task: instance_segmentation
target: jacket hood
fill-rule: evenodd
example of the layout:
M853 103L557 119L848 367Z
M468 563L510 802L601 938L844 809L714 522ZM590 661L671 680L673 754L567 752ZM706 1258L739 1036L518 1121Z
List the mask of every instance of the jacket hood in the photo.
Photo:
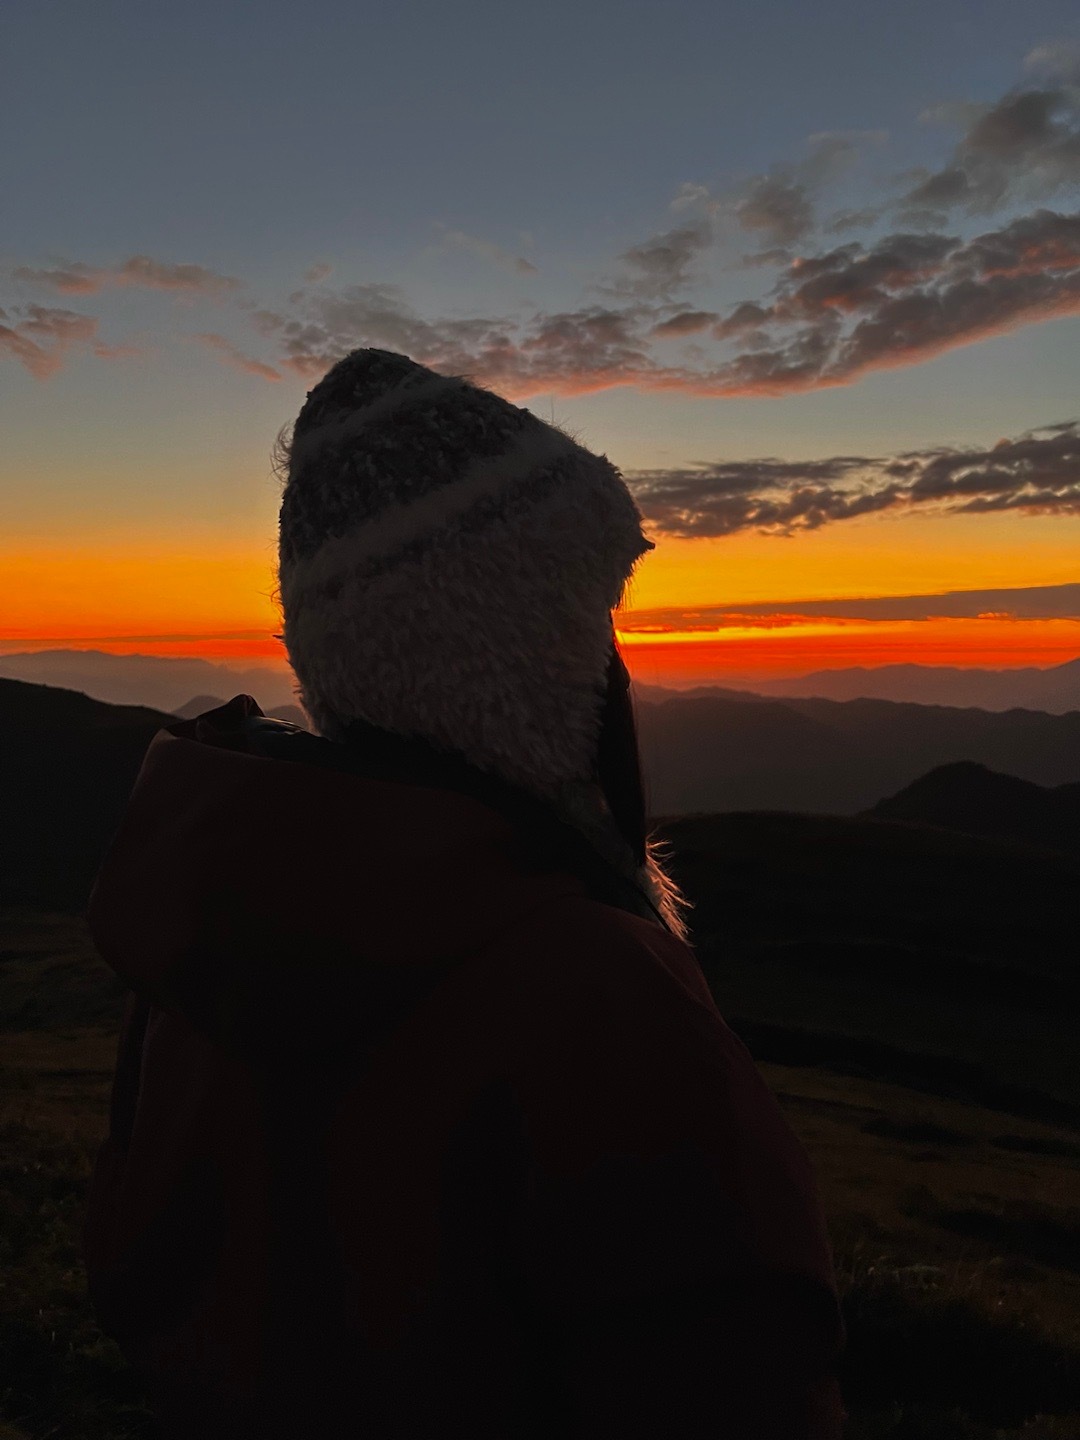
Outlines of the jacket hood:
M426 744L361 725L348 744L332 742L263 715L253 698L239 695L226 706L160 731L150 745L122 822L95 882L87 915L99 953L136 993L222 1038L259 1045L330 1043L339 1029L355 1043L358 1022L370 1040L389 1029L415 999L499 931L563 897L589 893L651 916L646 897L634 893L538 802Z

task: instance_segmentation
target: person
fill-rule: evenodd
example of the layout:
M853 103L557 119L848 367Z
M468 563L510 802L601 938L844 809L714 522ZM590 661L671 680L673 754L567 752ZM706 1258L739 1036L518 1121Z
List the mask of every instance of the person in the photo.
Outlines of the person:
M248 695L156 735L89 901L95 946L129 988L106 1136L95 1163L84 1228L85 1263L97 1317L143 1379L164 1435L179 1440L284 1436L494 1440L839 1440L845 1416L836 1369L846 1338L815 1170L748 1053L720 1015L688 939L688 905L648 824L631 691L612 620L649 542L630 490L609 460L464 376L440 375L402 355L366 348L347 355L309 393L290 438L281 437L280 592L285 646L313 732L269 718Z

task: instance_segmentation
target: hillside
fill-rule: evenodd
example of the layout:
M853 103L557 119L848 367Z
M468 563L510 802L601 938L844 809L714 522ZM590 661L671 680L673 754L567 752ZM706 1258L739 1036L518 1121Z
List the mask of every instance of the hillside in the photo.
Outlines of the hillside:
M176 709L172 712L177 718L184 719L196 718L211 710L219 708L229 702L219 697L198 695ZM309 723L301 708L297 704L273 706L263 712L270 718L281 719L308 729Z
M910 1440L1026 1440L1080 1430L1000 1429L1003 1422L1080 1409L1075 1295L1080 1263L1080 1084L1075 1065L1080 857L920 823L838 815L747 812L669 818L658 827L673 849L672 868L694 902L692 939L723 1018L748 1048L814 1164L823 1196L849 1339L841 1374L852 1440L885 1440L902 1405ZM59 895L58 907L78 911L149 739L172 715L101 704L67 691L0 681L0 790L8 823L0 856L0 1022L8 1033L0 1083L0 1119L11 1155L3 1194L9 1243L0 1308L0 1385L12 1440L153 1440L143 1391L94 1320L76 1260L89 1166L104 1133L124 987L95 954L83 920L34 908ZM753 785L767 782L766 756L785 756L784 784L795 785L803 767L873 759L889 728L870 708L760 703L733 698L724 736L733 756L754 757ZM672 731L700 741L699 761L718 751L715 698L676 712ZM904 721L913 739L954 723L946 715ZM1036 735L1048 716L1018 716L1019 734ZM949 1420L953 1413L987 1418L987 1427Z
M959 762L933 770L891 797L885 798L867 812L867 817L933 826L976 834L1025 841L1035 846L1055 848L1080 854L1080 783L1045 788L972 762Z
M761 1059L842 1065L990 1103L1049 1097L1080 1125L1080 1082L1072 1059L1080 989L1080 952L1077 947L1080 856L943 830L875 819L772 813L734 813L665 820L659 831L672 847L674 873L695 905L691 918L693 940L723 1014Z
M191 719L203 714L208 711L219 707L227 702L219 696L197 695L185 703L174 708L171 712L179 719Z
M936 766L969 760L1043 786L1080 782L1080 711L1057 715L1025 710L998 712L867 700L775 699L701 692L654 701L646 691L638 697L637 718L651 811L655 814L774 809L850 815L864 811Z
M196 658L111 653L89 650L52 650L29 653L0 654L0 677L76 690L109 704L142 704L170 714L195 696L223 696L227 699L243 692L254 696L262 708L295 703L294 680L290 670L268 666L241 669Z
M0 903L78 910L85 903L97 866L114 832L149 742L158 730L176 718L144 707L106 705L76 692L0 678L0 784L4 821L0 834Z

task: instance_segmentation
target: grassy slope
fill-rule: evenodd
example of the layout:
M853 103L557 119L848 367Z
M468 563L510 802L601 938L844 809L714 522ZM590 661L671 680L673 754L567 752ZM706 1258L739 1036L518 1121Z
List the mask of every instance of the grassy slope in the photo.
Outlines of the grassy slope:
M857 1068L1025 1114L1080 1122L1080 1075L1073 1059L1080 988L1080 858L1006 842L887 821L778 813L750 813L688 818L665 823L660 831L674 848L673 870L696 905L691 919L698 953L722 1012L761 1059L794 1060Z
M7 823L0 825L0 905L77 912L85 905L97 868L114 833L149 744L159 729L176 718L142 707L108 705L77 693L0 678L0 794Z
M122 992L111 973L95 956L82 922L69 916L6 913L0 916L0 1023L5 1031L0 1069L0 1403L0 1440L126 1440L155 1434L139 1389L115 1345L101 1336L89 1308L79 1253L80 1212L96 1147L104 1135Z
M863 1076L764 1061L760 1067L818 1167L850 1332L843 1376L852 1440L998 1440L1080 1437L1080 1129L1028 1119ZM148 1440L155 1433L137 1389L117 1352L97 1331L87 1305L77 1251L78 1218L94 1148L103 1134L120 994L91 950L80 921L65 917L11 913L0 919L0 1018L8 1029L0 1078L0 1131L4 1140L0 1191L0 1440Z

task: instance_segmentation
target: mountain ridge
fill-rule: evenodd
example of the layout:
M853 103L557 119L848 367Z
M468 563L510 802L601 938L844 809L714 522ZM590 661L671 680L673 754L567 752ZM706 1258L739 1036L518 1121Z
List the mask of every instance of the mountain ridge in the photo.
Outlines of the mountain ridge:
M898 703L939 704L954 708L983 708L996 711L1027 707L1056 715L1080 708L1080 657L1054 666L1005 669L898 664L813 671L801 676L732 684L715 683L688 687L666 687L635 680L632 691L643 698L717 693L732 698L748 695L769 698L885 699ZM96 650L60 649L0 654L0 676L80 690L108 703L144 703L172 712L195 696L254 693L265 708L296 704L296 685L291 672L284 666L239 667L194 657L113 654Z
M757 682L754 692L773 697L829 698L838 700L872 698L904 702L1006 710L1014 708L1031 708L1057 714L1080 709L1080 657L1049 668L1021 667L1014 669L920 665L912 663L815 671L802 676Z
M968 759L1043 786L1080 781L1080 712L1052 713L1020 709L1002 712L870 699L781 698L745 696L736 699L704 693L685 697L676 693L658 701L643 693L636 714L650 810L656 814L765 809L840 814L859 814L937 766Z
M961 832L1020 841L1041 848L1045 847L1080 854L1080 782L1048 787L995 771L975 762L963 761L935 768L892 796L885 797L859 817L928 825Z

